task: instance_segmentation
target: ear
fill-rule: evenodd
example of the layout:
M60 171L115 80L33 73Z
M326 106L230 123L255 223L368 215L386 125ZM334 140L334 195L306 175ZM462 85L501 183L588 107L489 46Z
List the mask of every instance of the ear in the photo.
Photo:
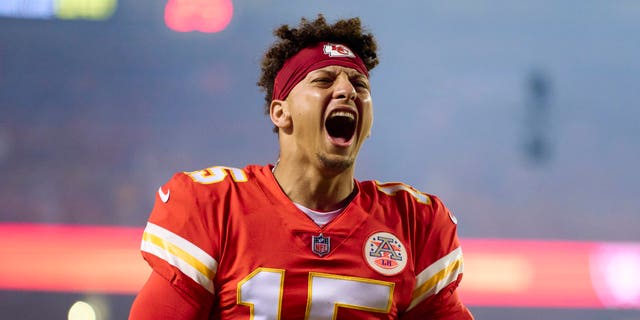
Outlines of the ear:
M270 106L269 114L272 122L277 128L285 130L291 128L292 124L290 113L288 110L288 103L284 100L272 100Z

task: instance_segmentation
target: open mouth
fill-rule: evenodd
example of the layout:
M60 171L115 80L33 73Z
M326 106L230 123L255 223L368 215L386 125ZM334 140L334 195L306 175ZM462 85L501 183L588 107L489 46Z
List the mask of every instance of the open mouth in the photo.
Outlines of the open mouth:
M326 120L325 125L326 130L330 137L333 142L342 145L348 145L351 141L355 133L356 129L356 117L354 113L347 111L333 111Z

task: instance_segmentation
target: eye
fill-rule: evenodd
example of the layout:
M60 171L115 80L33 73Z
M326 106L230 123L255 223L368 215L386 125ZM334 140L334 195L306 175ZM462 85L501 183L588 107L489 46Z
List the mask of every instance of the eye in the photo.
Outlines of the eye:
M352 83L356 89L369 89L368 83L362 80L353 80Z
M324 76L320 76L311 80L311 84L314 85L319 88L323 88L323 89L331 87L333 85L334 79L330 77Z
M314 79L313 78L312 82L317 83L329 83L333 80L327 77L319 77Z
M349 80L354 87L357 88L361 88L368 89L369 87L369 85L367 80L365 77L358 75L352 75Z
M367 83L366 83L363 81L355 81L354 84L355 86L360 87L366 88L368 87Z

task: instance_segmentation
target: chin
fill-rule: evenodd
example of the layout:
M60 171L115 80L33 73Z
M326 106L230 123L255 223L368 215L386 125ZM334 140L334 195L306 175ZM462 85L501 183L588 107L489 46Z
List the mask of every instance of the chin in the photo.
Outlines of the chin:
M334 155L334 156L322 154L317 154L317 157L325 168L331 171L336 173L340 173L348 169L352 168L355 162L354 158L343 156L338 156Z

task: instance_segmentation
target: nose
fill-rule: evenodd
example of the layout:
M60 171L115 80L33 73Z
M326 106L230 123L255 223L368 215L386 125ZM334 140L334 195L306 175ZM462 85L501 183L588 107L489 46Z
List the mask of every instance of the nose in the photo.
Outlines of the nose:
M346 99L353 100L357 97L357 93L355 87L351 82L347 74L343 73L339 74L334 84L335 88L333 94L333 98L338 99Z

